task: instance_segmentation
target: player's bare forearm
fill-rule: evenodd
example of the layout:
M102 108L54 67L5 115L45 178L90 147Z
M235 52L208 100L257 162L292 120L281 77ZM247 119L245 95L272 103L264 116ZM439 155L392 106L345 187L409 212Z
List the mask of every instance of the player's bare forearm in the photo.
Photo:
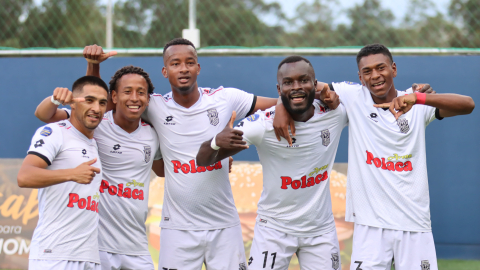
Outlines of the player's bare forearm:
M228 157L236 154L243 150L243 148L229 149L219 148L221 149L217 150L212 149L211 144L211 140L210 140L203 142L196 157L196 162L198 166L207 166L211 165Z
M70 173L68 169L62 170L46 170L47 164L43 160L39 161L37 156L28 155L23 162L21 167L17 176L17 182L19 187L24 188L42 188L62 183L70 180Z
M100 78L101 78L100 73L100 64L95 64L88 62L87 63L87 70L86 75L89 76L94 76Z
M251 112L252 114L259 110L265 110L272 107L276 105L280 99L281 98L275 98L261 97L257 97L257 100L253 111Z
M162 159L158 160L154 160L152 164L152 169L158 177L165 177L164 164L164 160Z
M45 98L37 107L35 112L35 116L40 120L46 123L51 123L67 119L68 117L67 113L64 110L58 109L58 105L53 104L51 101L51 96Z
M439 113L441 117L452 117L452 116L469 114L473 111L475 107L475 103L471 97L457 94L437 94L435 95L426 95L425 100L425 104L439 109Z

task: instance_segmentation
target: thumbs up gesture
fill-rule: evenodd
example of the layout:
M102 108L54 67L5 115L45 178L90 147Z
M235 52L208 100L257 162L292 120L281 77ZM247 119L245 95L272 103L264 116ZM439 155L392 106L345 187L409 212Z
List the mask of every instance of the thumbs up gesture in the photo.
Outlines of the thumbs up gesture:
M99 64L107 59L112 56L117 55L117 51L113 51L106 53L104 53L102 47L95 44L93 45L87 46L84 48L83 55L87 62L94 64Z
M54 91L52 97L53 95L53 99L59 102L63 105L71 104L77 102L81 102L85 101L85 98L81 97L77 98L73 98L72 93L68 88L57 87Z
M216 145L221 148L228 149L239 149L237 148L245 149L250 148L243 139L242 134L243 136L243 131L235 129L233 129L233 124L235 120L236 116L236 112L233 110L231 118L226 126L220 133L216 135L215 140Z
M320 100L332 110L336 109L339 105L340 101L339 97L335 91L330 90L328 84L322 82L318 82L317 84L316 91L316 98L318 97L319 101Z

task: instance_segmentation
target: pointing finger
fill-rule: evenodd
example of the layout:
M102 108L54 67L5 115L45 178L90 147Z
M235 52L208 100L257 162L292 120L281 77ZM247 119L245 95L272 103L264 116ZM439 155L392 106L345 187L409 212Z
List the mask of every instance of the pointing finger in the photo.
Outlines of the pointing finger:
M90 165L94 164L97 160L97 158L95 158L91 160L84 163L85 164Z
M377 108L389 108L392 103L384 103L380 104L374 104L373 106Z
M100 174L100 169L95 167L92 167L92 171L98 174L99 172Z

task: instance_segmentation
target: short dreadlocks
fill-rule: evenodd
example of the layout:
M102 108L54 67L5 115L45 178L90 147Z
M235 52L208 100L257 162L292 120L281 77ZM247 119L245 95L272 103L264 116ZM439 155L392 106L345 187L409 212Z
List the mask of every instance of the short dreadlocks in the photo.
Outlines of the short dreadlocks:
M125 75L130 74L137 74L141 76L146 80L148 87L148 93L153 95L154 87L149 77L149 74L145 72L142 68L129 65L131 66L126 66L116 71L116 72L112 77L109 83L110 87L109 86L110 91L117 90L117 83L120 78Z

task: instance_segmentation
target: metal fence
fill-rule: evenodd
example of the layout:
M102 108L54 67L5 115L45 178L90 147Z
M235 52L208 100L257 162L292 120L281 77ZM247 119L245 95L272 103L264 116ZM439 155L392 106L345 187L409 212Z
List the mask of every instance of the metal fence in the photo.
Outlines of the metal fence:
M449 0L447 10L441 12L433 0L397 0L408 2L408 13L402 18L395 18L394 12L383 6L381 0L366 0L348 8L338 8L339 0L318 0L302 2L297 8L294 16L286 16L278 2L259 0L196 0L196 26L200 31L200 39L201 47L222 46L234 46L257 47L265 46L310 47L362 46L374 42L379 42L391 47L468 48L480 48L480 0ZM108 0L0 0L0 49L49 47L47 48L77 48L94 43L106 46L106 17ZM182 29L188 28L189 0L113 0L113 17L112 15L113 46L117 48L161 48L169 39L182 36ZM335 19L342 16L347 19L341 21Z

